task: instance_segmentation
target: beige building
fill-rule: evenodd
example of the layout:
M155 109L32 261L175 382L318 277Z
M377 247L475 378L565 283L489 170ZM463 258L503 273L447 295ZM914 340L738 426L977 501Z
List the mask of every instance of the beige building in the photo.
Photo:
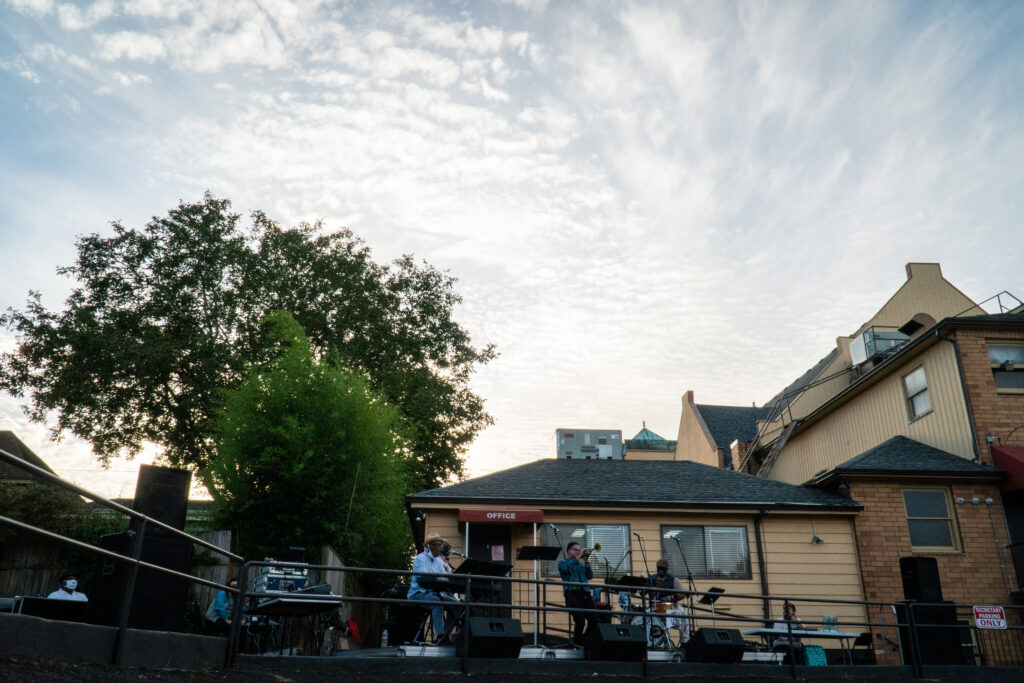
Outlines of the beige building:
M716 607L720 614L749 617L761 621L734 624L738 629L751 628L779 616L780 603L768 604L755 597L764 594L801 598L863 599L852 523L861 506L845 497L810 488L794 486L703 464L660 460L582 461L550 460L539 461L461 483L407 496L407 506L420 543L425 534L440 533L458 550L472 558L512 564L513 577L533 577L534 562L515 559L522 546L563 546L573 540L588 547L601 543L595 564L595 583L610 582L627 573L638 577L654 572L658 558L667 558L675 575L685 582L687 564L700 592L715 586L726 590ZM800 611L804 620L819 620L826 614L839 616L840 621L864 621L865 615L861 606L824 606L806 602ZM532 590L523 586L505 596L523 607L511 615L522 620L524 632L531 633L535 627ZM547 635L564 635L568 624L562 614L547 617ZM546 586L540 603L563 605L560 585ZM537 562L538 576L556 582L559 578L555 562Z

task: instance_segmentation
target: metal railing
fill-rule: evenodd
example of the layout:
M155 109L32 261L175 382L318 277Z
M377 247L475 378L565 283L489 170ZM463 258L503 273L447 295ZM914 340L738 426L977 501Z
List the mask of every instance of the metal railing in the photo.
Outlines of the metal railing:
M102 548L4 516L0 516L0 523L27 532L95 554L128 564L129 569L119 607L116 638L111 660L113 664L120 664L123 657L125 638L129 623L139 567L237 594L237 589L188 574L147 562L141 559L144 541L148 528L152 527L226 557L238 564L244 563L244 558L162 522L112 501L61 478L18 457L0 449L0 460L27 472L38 480L89 499L98 504L125 515L135 521L134 528L126 531L131 539L131 556L125 555ZM231 655L228 648L225 657L226 662Z
M506 610L525 618L528 614L534 627L546 637L543 649L553 650L550 633L568 634L568 628L548 623L548 615L560 615L561 624L569 625L573 614L587 614L641 627L649 644L658 628L668 631L667 620L679 615L659 615L649 608L651 593L670 594L686 603L678 639L702 626L740 630L757 641L745 640L745 648L770 653L772 640L786 635L790 642L774 653L784 656L795 678L800 655L793 643L803 640L822 640L839 645L831 650L842 664L876 663L879 644L884 652L894 645L898 660L892 665L907 667L915 678L926 677L925 667L955 662L935 656L936 645L962 654L962 664L980 666L1024 666L1024 629L1021 625L1021 607L1005 606L1008 622L1006 630L987 630L962 619L972 607L950 603L886 602L731 593L726 598L758 606L764 601L779 607L787 601L822 611L829 606L863 613L864 618L810 619L794 622L727 613L699 603L701 597L722 597L713 592L637 587L627 589L641 597L639 608L621 610L570 608L547 599L547 589L555 590L560 597L565 586L621 592L622 586L593 583L577 583L512 576L501 577L474 575L417 573L417 577L442 577L457 582L464 596L473 594L473 585L501 583L512 584L510 594L534 599L533 604L484 600L431 601L356 595L344 596L278 593L248 590L251 571L259 567L297 568L404 580L412 575L412 571L331 565L312 565L266 560L246 563L239 576L241 597L236 603L232 621L230 665L237 660L246 600L288 599L289 594L306 602L324 602L324 609L336 609L342 602L379 604L385 607L410 606L426 609L434 606L461 611L465 619L489 610ZM464 672L468 672L469 629L463 627L456 636ZM680 661L685 659L684 647L668 632L663 646ZM950 623L935 623L929 609L954 610L957 618ZM643 667L646 676L648 659L645 653ZM529 634L524 632L524 641L529 643Z

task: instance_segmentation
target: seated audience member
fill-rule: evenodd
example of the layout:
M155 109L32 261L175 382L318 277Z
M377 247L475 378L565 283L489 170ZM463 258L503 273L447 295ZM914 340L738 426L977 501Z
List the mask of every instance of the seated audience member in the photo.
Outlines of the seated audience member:
M60 588L47 596L48 599L88 602L87 596L83 593L76 590L78 585L77 576L76 572L69 570L62 573L59 580Z

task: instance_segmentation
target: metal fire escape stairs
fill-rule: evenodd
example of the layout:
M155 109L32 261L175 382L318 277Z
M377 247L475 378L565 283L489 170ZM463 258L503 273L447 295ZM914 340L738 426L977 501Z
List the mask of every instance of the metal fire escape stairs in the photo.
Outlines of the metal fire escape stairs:
M777 439L768 455L762 463L758 471L756 476L767 478L778 458L794 428L800 423L800 419L793 419L785 428L781 436Z

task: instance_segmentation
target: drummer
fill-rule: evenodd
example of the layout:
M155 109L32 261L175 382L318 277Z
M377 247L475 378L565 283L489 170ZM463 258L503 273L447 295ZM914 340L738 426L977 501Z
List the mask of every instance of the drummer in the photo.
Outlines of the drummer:
M669 571L669 562L664 558L660 558L656 564L657 572L649 576L650 585L656 588L673 589L676 587L676 578ZM651 603L668 602L676 602L681 596L671 592L665 592L651 591Z

